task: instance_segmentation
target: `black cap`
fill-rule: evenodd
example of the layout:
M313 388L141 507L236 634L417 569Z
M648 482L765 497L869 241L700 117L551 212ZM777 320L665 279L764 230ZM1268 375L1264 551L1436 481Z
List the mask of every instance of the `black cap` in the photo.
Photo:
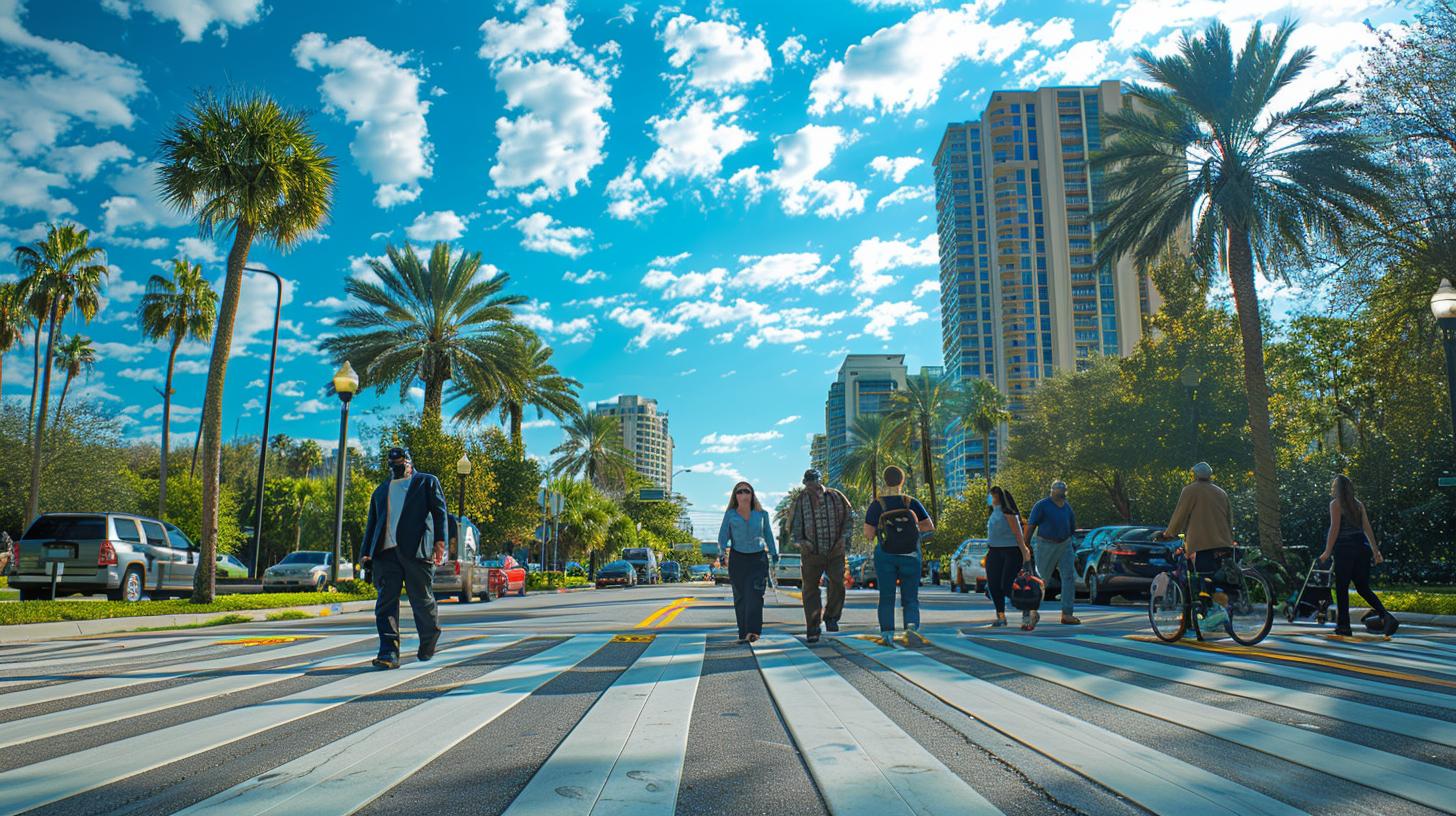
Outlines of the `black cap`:
M387 458L391 460L399 460L412 461L410 454L407 448L399 447L393 447L388 450Z
M804 472L802 480L804 483L817 482L822 481L822 476L819 470L815 468L810 468Z

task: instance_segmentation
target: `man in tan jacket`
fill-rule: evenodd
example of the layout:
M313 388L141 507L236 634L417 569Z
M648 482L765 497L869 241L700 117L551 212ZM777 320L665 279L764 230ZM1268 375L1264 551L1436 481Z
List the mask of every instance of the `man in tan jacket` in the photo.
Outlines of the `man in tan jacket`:
M801 595L806 621L806 642L813 643L819 640L821 623L831 632L838 631L845 595L846 552L853 535L853 512L846 497L835 489L826 487L818 470L810 467L803 475L804 488L791 507L790 539L799 546L801 554ZM827 601L822 606L819 585L821 575L826 579Z
M1212 468L1205 461L1192 467L1194 481L1183 488L1172 517L1161 537L1170 539L1184 533L1184 546L1200 584L1200 595L1206 601L1208 612L1200 623L1200 629L1211 631L1226 624L1227 615L1223 607L1228 599L1218 597L1223 593L1211 593L1213 586L1209 577L1218 572L1222 561L1232 553L1233 541L1231 507L1227 493L1212 482Z

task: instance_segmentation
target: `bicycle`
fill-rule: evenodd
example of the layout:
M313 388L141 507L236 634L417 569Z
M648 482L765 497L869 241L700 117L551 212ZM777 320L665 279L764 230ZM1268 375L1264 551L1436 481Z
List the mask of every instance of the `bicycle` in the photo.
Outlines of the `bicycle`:
M1154 577L1149 590L1148 614L1155 636L1163 642L1177 642L1191 627L1197 640L1203 641L1205 633L1200 625L1217 604L1227 615L1221 626L1224 632L1240 645L1254 646L1266 638L1272 628L1275 606L1274 595L1269 582L1258 569L1241 564L1241 547L1235 546L1230 554L1221 558L1219 568L1208 576L1213 586L1211 594L1194 590L1192 582L1196 574L1183 547L1175 549L1173 570Z

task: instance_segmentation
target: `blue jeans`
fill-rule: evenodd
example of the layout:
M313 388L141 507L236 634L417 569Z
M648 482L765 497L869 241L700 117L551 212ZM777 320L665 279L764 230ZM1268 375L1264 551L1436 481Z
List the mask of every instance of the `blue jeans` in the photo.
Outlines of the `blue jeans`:
M900 590L905 628L918 628L920 621L918 594L922 560L920 555L895 555L884 553L877 546L873 556L879 594L878 615L880 632L894 631L894 606L897 577L900 582Z
M1035 565L1042 580L1050 582L1053 570L1059 572L1061 612L1063 616L1072 616L1074 611L1074 554L1071 539L1058 543L1035 535L1033 545Z

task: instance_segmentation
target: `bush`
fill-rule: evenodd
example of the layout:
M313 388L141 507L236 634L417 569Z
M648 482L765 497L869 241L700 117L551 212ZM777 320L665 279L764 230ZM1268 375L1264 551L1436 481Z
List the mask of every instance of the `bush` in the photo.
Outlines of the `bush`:
M572 575L568 576L559 571L548 571L527 574L527 591L551 590L582 586L589 586L591 582L584 576Z
M125 617L165 615L263 609L294 606L307 606L372 599L372 595L367 597L348 593L310 593L270 593L219 596L211 604L194 604L186 600L147 601L133 603L104 601L31 601L0 604L0 625L7 625L78 620L92 620Z
M266 614L266 620L271 621L280 621L310 619L314 616L302 610L292 609Z
M1390 611L1440 615L1456 615L1456 594L1411 591L1407 592L1381 592L1377 594ZM1356 596L1351 596L1351 605L1364 605Z
M333 586L337 592L362 598L373 599L377 597L377 591L373 584L360 579L341 579Z

